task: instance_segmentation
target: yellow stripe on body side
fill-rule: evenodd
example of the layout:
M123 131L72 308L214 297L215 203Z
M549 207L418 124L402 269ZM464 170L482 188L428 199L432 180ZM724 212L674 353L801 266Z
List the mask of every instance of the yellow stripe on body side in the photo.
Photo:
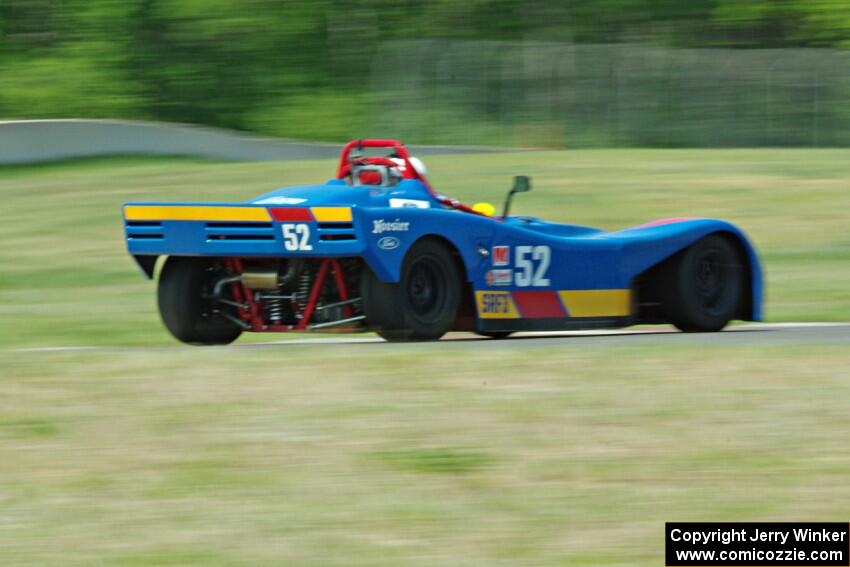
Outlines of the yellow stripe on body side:
M270 222L271 218L266 208L260 207L203 206L191 206L169 205L162 206L152 205L126 205L124 209L125 220L132 221L178 220L185 221L223 221Z
M479 318L484 319L515 319L519 318L519 313L513 300L510 292L504 291L476 291L476 305Z
M350 207L311 207L310 209L317 222L352 222L352 212Z
M570 317L614 317L627 316L631 314L631 289L604 289L602 290L572 290L559 292L560 297Z

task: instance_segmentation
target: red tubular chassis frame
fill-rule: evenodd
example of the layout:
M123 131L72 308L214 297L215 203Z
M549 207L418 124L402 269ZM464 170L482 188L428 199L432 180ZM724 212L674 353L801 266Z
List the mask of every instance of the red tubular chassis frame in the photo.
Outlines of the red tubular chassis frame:
M332 275L339 295L340 301L345 303L342 307L345 318L352 318L349 291L341 265L337 258L326 258L321 260L318 272L311 286L306 305L300 315L300 320L295 325L267 324L263 316L261 302L256 299L255 292L247 287L240 281L232 283L231 288L235 302L239 305L236 312L239 319L249 326L252 332L274 332L305 331L311 328L310 322L318 304L321 292L328 278L329 271ZM228 272L233 275L241 275L243 271L243 262L241 258L227 258L226 265Z

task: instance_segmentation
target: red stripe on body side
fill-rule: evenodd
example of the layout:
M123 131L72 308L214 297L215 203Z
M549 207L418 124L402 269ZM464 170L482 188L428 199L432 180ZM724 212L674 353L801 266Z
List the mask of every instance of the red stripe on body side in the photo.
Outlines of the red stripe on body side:
M314 220L308 208L298 207L275 207L269 209L273 218L278 221L289 221L310 222Z
M511 293L522 318L563 318L567 316L560 300L557 292L548 290L544 291L514 291Z

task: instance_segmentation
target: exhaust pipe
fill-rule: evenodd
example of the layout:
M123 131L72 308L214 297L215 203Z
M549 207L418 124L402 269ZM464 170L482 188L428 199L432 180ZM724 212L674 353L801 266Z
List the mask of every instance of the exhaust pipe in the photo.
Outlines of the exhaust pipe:
M277 290L279 285L279 279L277 270L246 270L241 274L237 274L223 277L216 282L211 293L215 297L221 297L224 287L230 284L240 282L247 288L253 290Z
M253 290L276 290L278 287L278 274L277 270L245 270L241 276L241 281L244 286Z

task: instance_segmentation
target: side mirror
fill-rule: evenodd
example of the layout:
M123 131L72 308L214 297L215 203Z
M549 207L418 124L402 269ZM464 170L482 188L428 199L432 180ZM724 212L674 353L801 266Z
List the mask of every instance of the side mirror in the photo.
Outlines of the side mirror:
M511 193L527 192L531 190L531 180L529 176L515 176L513 182L513 188L511 189Z
M503 219L508 216L512 199L514 194L517 193L527 192L531 190L531 178L528 176L514 176L513 185L506 198L503 211Z

